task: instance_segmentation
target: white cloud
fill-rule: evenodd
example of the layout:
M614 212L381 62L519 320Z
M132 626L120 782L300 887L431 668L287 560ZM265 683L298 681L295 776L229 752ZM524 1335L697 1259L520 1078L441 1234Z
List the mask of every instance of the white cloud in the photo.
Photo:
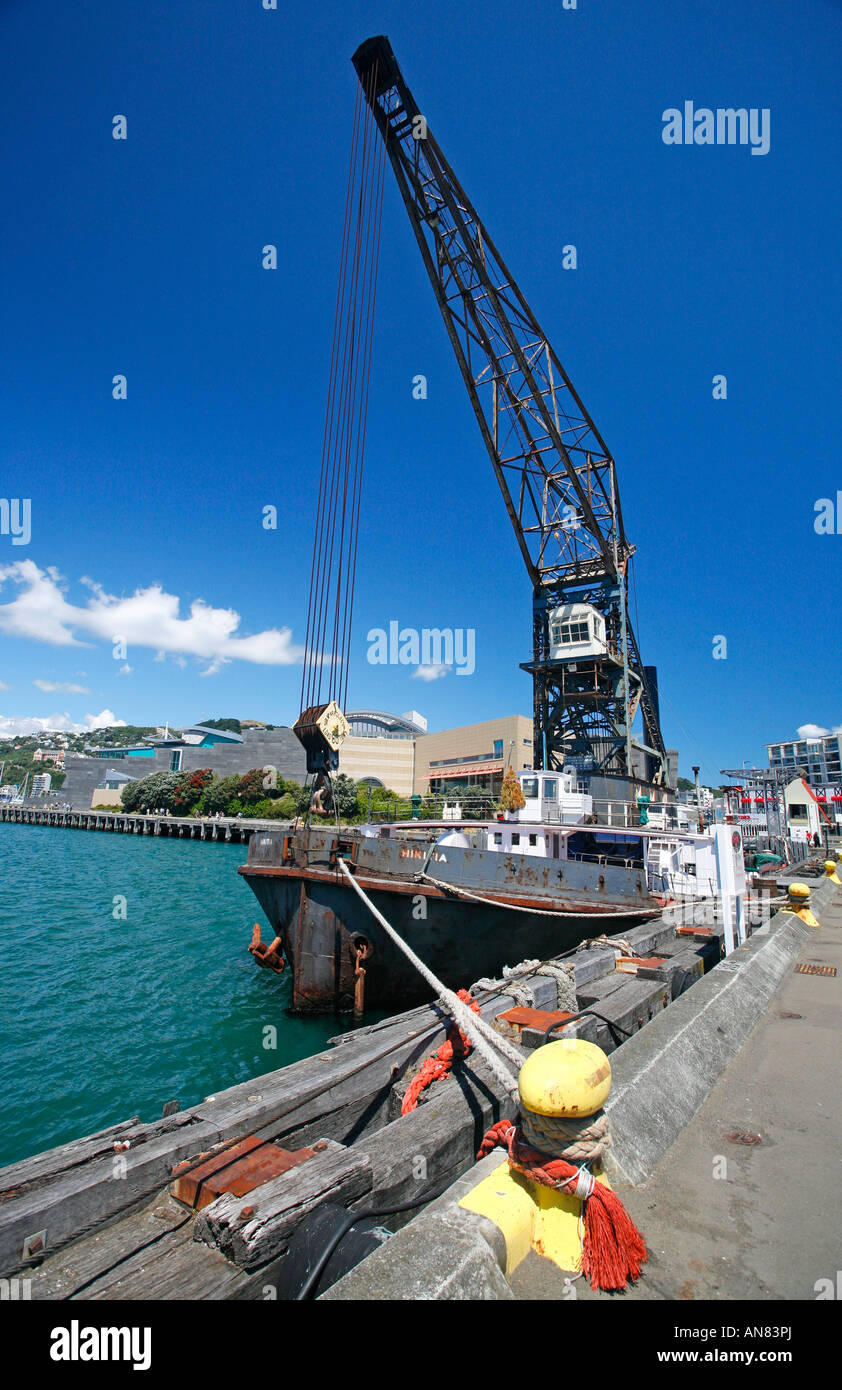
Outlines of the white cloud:
M0 681L0 691L7 691L11 689L9 685L2 681Z
M48 693L59 692L77 694L91 694L90 690L79 685L65 682L52 682L41 679L34 679L33 684L41 690Z
M815 724L805 724L797 728L797 733L799 740L815 739L827 736L833 732L837 732L837 729L832 730Z
M220 657L216 657L204 671L198 672L201 677L216 675L223 666L230 664L227 659Z
M449 665L437 663L419 665L413 673L413 678L418 678L428 682L445 676L451 668Z
M113 727L126 727L126 721L118 719L111 710L105 708L97 715L86 714L85 719L85 728L90 731L102 728Z
M127 663L120 667L120 668L116 674L118 676L128 675L133 672L133 668Z
M106 727L126 727L126 721L118 719L111 710L105 709L98 714L87 714L83 723L74 722L67 713L44 717L24 716L0 716L0 733L8 737L23 736L51 731L61 731L71 733L83 733Z
M41 570L31 559L0 566L0 586L17 585L17 596L0 606L0 632L60 646L87 646L86 636L112 644L119 635L130 646L154 649L159 657L168 653L209 661L208 675L216 662L238 659L261 665L289 665L299 662L304 649L293 644L289 627L269 629L249 635L239 635L241 616L234 609L214 608L199 598L190 603L189 616L180 617L180 599L154 583L126 597L109 594L98 584L86 577L83 581L91 595L81 606L68 602L66 584L54 566Z

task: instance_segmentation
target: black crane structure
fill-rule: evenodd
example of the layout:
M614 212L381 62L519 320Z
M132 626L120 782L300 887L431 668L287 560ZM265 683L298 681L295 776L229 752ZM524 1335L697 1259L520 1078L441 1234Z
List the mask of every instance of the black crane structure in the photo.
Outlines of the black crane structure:
M629 616L628 565L634 549L625 536L613 458L439 146L405 82L387 38L380 35L361 44L352 59L386 149L533 588L533 658L521 665L533 678L534 767L547 770L573 766L583 771L665 784L667 772L654 667L644 668ZM551 623L580 603L592 606L605 620L605 652L575 660L551 659ZM643 739L633 739L632 727L638 712L642 718Z

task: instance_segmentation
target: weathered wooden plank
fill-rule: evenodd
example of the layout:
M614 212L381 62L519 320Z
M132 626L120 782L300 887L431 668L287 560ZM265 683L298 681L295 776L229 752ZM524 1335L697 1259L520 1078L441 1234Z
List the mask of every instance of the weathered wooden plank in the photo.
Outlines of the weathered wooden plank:
M662 918L656 918L641 924L627 932L618 934L632 944L637 954L642 956L657 954L657 948L660 943L674 939L675 931L674 923L666 921Z
M467 1170L474 1161L481 1140L488 1128L500 1118L513 1115L512 1103L486 1064L472 1054L451 1077L433 1084L416 1110L394 1120L389 1126L366 1138L366 1150L372 1165L374 1195L370 1204L376 1207L394 1204L418 1197Z
M194 1233L195 1238L215 1247L236 1265L253 1271L284 1252L295 1226L324 1201L339 1201L346 1205L352 1200L370 1192L372 1188L372 1169L368 1154L324 1141L326 1146L323 1153L257 1187L244 1198L225 1193L197 1214Z
M577 992L581 986L607 973L613 972L617 953L609 947L593 947L584 950L578 951L565 962L572 964L574 973L574 980Z
M114 1151L114 1142L128 1138L141 1126L139 1118L135 1117L105 1128L92 1134L42 1152L4 1167L0 1168L0 1203L7 1193L16 1192L46 1177L56 1175L88 1161L92 1158Z
M600 1015L624 1031L617 1038L605 1020L598 1020L597 1043L606 1052L613 1051L625 1039L625 1035L636 1032L658 1012L667 1007L669 1000L669 986L659 981L642 979L635 977L625 977L627 982L622 988L596 1001L594 1005Z
M623 973L614 970L611 974L604 975L590 981L577 991L578 1004L580 1009L586 1008L590 1004L606 999L611 994L624 987L630 977Z
M200 1149L210 1147L222 1137L212 1124L194 1124L160 1136L125 1153L87 1163L5 1202L0 1210L0 1273L22 1268L22 1248L24 1240L34 1232L46 1230L46 1250L55 1252L74 1237L86 1234L112 1217L137 1205L166 1183L174 1163Z
M671 999L675 999L704 975L704 961L699 951L685 950L664 959L663 964L658 967L638 967L637 978L665 981L669 986Z
M108 1284L137 1265L150 1261L160 1249L171 1249L179 1234L174 1228L180 1226L192 1242L192 1221L184 1227L186 1212L163 1189L141 1209L119 1217L47 1258L39 1267L31 1272L33 1299L66 1299L78 1288L86 1286L78 1296L86 1299L95 1297L102 1284ZM108 1274L113 1265L117 1268Z
M233 1299L244 1288L248 1277L217 1251L194 1241L188 1228L178 1244L152 1261L131 1271L90 1296L98 1300L196 1300L219 1301Z

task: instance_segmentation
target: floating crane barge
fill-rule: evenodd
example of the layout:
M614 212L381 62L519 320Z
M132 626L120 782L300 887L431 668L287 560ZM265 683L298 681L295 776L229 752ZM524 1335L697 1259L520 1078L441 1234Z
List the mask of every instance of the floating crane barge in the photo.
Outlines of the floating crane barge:
M352 58L359 77L316 520L298 734L315 782L310 816L329 812L330 775L338 769L346 700L384 166L391 165L495 475L532 588L532 657L522 668L532 676L534 774L548 774L553 790L501 853L503 834L495 823L442 827L371 827L365 832L311 828L253 836L243 873L276 932L272 947L252 943L257 958L277 969L281 950L293 967L295 1010L359 1008L363 969L366 1006L392 1008L428 997L412 967L378 932L337 862L343 860L389 921L445 983L457 986L514 958L556 953L595 933L643 921L666 901L650 880L646 837L612 833L610 816L605 841L584 852L569 829L599 802L624 806L623 830L648 824L637 803L658 804L668 796L668 766L659 720L656 672L642 663L628 609L628 571L634 548L625 536L614 459L438 144L400 71L387 37L365 41ZM632 734L639 716L643 739Z

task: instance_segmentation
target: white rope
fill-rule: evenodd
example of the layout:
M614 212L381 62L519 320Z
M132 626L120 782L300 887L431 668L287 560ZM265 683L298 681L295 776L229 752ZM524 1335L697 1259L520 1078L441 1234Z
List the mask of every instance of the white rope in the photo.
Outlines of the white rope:
M498 1054L505 1056L519 1071L524 1061L523 1055L503 1037L495 1032L481 1016L476 1014L452 991L445 986L406 943L375 906L352 875L345 861L340 857L337 862L341 871L361 899L392 940L406 956L432 988L442 1003L486 1061L511 1098L517 1101L519 1096L517 1079L503 1064Z
M519 969L528 969L529 973L547 976L555 980L556 987L556 1009L575 1013L578 1007L575 986L574 965L564 965L553 961L543 962L536 960L525 960ZM506 972L504 967L504 977Z
M638 954L634 946L625 939L617 937L611 938L601 935L587 940L581 943L578 949L586 949L592 946L607 946L614 950L620 955L627 955L634 958Z
M578 911L570 911L524 907L476 894L448 882L436 879L424 872L420 872L414 875L415 882L423 880L443 889L482 904L528 914L562 918L587 916L624 917L638 917L650 915L659 915L661 908L642 906L638 909L621 909L607 908L597 911L589 910L584 906Z
M507 983L507 992L514 1000L516 1005L530 1009L534 1009L535 1005L535 998L533 990L524 982L515 980L510 978Z

